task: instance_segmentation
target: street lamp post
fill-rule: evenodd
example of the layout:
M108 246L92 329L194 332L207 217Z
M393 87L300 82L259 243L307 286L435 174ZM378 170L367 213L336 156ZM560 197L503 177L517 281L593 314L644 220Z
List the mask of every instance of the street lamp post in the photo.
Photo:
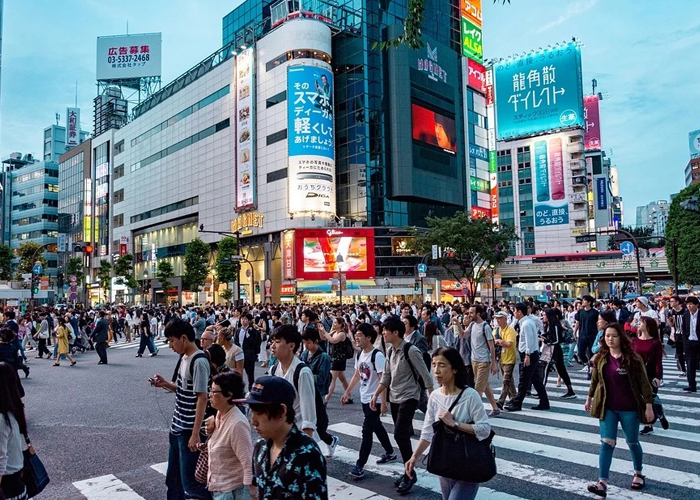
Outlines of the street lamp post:
M146 285L148 284L148 280L149 274L147 269L145 269L143 273L144 281L144 285ZM144 299L146 299L145 301L147 300L148 296L148 293L144 293ZM144 306L146 305L148 304L144 304Z
M491 264L490 266L489 264L491 278L492 300L492 306L496 307L495 306L496 302L495 280L495 265Z

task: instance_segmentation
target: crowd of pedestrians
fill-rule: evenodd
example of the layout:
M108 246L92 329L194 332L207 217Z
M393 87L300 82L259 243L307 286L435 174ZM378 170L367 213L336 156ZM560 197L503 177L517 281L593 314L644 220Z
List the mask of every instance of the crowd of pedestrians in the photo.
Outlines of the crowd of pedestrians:
M283 498L327 498L326 460L334 455L340 439L329 432L327 406L337 404L333 394L342 386L339 405L360 403L364 417L359 455L348 475L362 480L375 435L384 450L376 464L381 465L402 460L405 473L394 482L398 494L408 494L417 482L416 463L431 443L436 422L483 440L491 434L490 419L522 410L525 398L531 394L539 399L533 410L546 411L550 409L549 379L567 387L561 399L577 398L568 371L577 365L592 380L584 408L600 421L601 434L599 479L587 487L590 492L605 497L618 425L622 426L634 467L631 489L645 488L639 435L651 433L655 422L668 429L658 391L663 385L664 342L674 348L679 369L688 376L687 392L695 392L698 363L698 298L650 301L642 295L632 305L617 301L601 303L589 295L571 303L503 302L499 304L329 304L136 308L119 306L87 311L44 307L23 315L12 309L5 310L0 335L0 390L15 387L20 398L23 394L19 372L28 376L27 353L35 349L37 358L53 359L56 367L65 356L73 367L79 360L74 354L94 349L100 364L108 364L108 346L121 342L140 342L136 357L159 354L154 341L162 337L180 358L172 376L156 375L150 384L175 393L175 408L170 427L167 478L168 500L197 499ZM480 484L440 477L443 499L473 499ZM12 433L23 417L12 403L0 406L6 425L0 428L0 441ZM419 410L425 416L419 442L414 450L414 418ZM12 467L0 460L0 474L10 490ZM391 415L396 451L380 417L385 414ZM492 387L494 377L502 378L498 400ZM344 377L348 361L353 364L352 378ZM264 377L254 377L257 365L266 370ZM254 445L251 428L263 439ZM482 396L492 408L486 412Z

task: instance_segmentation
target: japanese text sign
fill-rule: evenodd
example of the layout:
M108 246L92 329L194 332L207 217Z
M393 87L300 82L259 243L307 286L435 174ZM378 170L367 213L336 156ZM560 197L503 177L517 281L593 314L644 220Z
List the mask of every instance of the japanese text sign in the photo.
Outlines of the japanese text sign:
M236 126L236 210L248 210L256 205L256 178L255 130L255 89L253 76L254 72L254 48L248 48L236 57L236 89L235 96L236 111L234 115Z
M141 34L101 37L97 37L96 80L116 80L135 79L145 77L156 77L161 76L161 48L162 44L161 33Z
M482 0L461 0L461 17L467 19L479 28L483 27L482 14Z
M486 94L486 87L485 78L486 70L484 66L473 60L468 58L468 85L482 94Z
M461 21L462 55L483 64L483 51L482 32L481 28L473 23L468 19L463 17Z
M495 96L497 131L497 140L504 140L541 132L584 125L583 98L580 47L573 42L566 45L531 53L525 56L500 62L495 67Z
M602 149L600 129L599 103L599 99L597 95L591 95L584 98L584 106L585 128L584 138L585 148L586 151L593 150L598 150Z

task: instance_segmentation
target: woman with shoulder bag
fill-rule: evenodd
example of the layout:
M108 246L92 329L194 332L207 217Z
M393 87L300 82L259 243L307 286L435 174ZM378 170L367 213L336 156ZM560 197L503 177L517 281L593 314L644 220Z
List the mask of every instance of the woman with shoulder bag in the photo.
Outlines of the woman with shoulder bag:
M642 359L646 368L647 377L652 387L652 391L654 395L654 410L655 416L660 422L664 430L669 429L669 424L664 414L662 405L658 396L658 392L663 376L663 364L662 360L665 355L664 349L660 337L658 324L655 319L647 317L642 317L638 329L638 336L631 339L632 346L634 350ZM646 435L653 432L653 422L647 425L640 431L640 435Z
M58 325L57 332L57 348L54 366L60 366L60 361L63 356L67 357L70 362L70 366L74 366L77 362L70 354L69 334L68 325L65 319L61 314L57 318Z
M467 386L467 373L462 357L455 348L439 348L433 355L432 360L433 372L436 382L441 385L440 389L432 392L429 399L420 440L412 456L405 464L405 472L408 477L413 477L416 463L436 436L436 423L440 422L450 430L476 437L479 442L492 439L492 432L484 406L478 393L472 388ZM474 500L478 491L479 483L439 476L443 500ZM469 468L464 464L459 464L462 469Z
M317 326L321 335L329 342L329 355L331 359L331 383L329 387L328 393L325 398L325 402L327 405L334 392L337 379L341 382L343 389L346 390L349 384L345 376L347 353L345 341L348 336L346 323L342 316L335 316L333 323L332 332L326 332L320 322ZM351 404L353 400L349 399L347 404Z
M209 395L212 407L217 410L217 415L207 422L207 432L210 436L205 445L208 453L208 470L206 476L207 488L212 494L213 500L239 500L257 497L257 488L253 485L252 464L253 448L250 425L244 414L236 407L233 401L244 398L244 385L242 376L236 372L231 371L214 376Z
M27 427L24 409L18 389L16 372L13 367L6 363L0 361L0 449L4 451L0 456L0 497L9 500L24 500L28 498L25 485L22 479L22 472L24 465L24 458L23 451Z
M639 432L640 422L649 422L654 419L653 394L648 380L644 363L640 356L634 352L631 342L620 324L612 323L606 327L600 350L591 361L593 367L591 384L584 409L600 420L599 481L588 484L587 491L606 498L609 473L618 432L618 423L621 424L632 459L634 470L631 489L640 490L645 487L645 478L642 474L643 451L639 441Z

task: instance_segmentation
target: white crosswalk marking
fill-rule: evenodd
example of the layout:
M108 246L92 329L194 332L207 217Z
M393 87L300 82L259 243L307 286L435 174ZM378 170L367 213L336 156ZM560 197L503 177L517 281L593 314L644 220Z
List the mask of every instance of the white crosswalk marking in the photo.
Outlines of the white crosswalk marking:
M584 411L583 406L589 384L585 374L572 367L570 375L577 398L564 400L560 397L567 391L566 386L556 387L556 373L550 374L547 387L551 409L547 411L529 410L539 402L534 398L527 398L522 411L510 414L505 412L490 421L496 433L494 444L497 450L498 475L490 482L481 486L477 496L477 500L538 500L552 498L592 498L585 485L596 479L598 467L599 422ZM664 361L664 377L666 381L659 394L671 427L664 432L657 423L654 433L640 438L644 454L644 473L649 484L646 490L640 492L629 489L633 465L624 436L620 431L611 468L609 498L629 500L688 500L700 497L700 472L696 469L700 460L700 397L682 392L681 386L686 383L671 358ZM390 484L404 473L401 461L377 466L378 455L371 453L365 466L366 478L354 481L348 474L358 459L362 430L359 420L338 421L333 406L338 405L337 396L331 402L331 424L328 431L341 437L341 443L329 461L328 476L329 498L335 500L386 500L398 498ZM89 500L141 500L141 496L114 474L72 483ZM427 472L421 461L417 466L418 481L413 495L436 500L442 497L439 478ZM415 448L422 427L424 415L417 411L412 422L417 435L411 440ZM394 448L398 451L393 435L393 422L388 415L381 418ZM168 462L150 465L151 469L165 476ZM492 379L492 388L498 397L500 381ZM373 452L382 451L377 438L373 436ZM125 349L139 346L136 342L117 347ZM360 410L357 405L343 409L348 412ZM485 410L491 410L490 404L484 400Z

